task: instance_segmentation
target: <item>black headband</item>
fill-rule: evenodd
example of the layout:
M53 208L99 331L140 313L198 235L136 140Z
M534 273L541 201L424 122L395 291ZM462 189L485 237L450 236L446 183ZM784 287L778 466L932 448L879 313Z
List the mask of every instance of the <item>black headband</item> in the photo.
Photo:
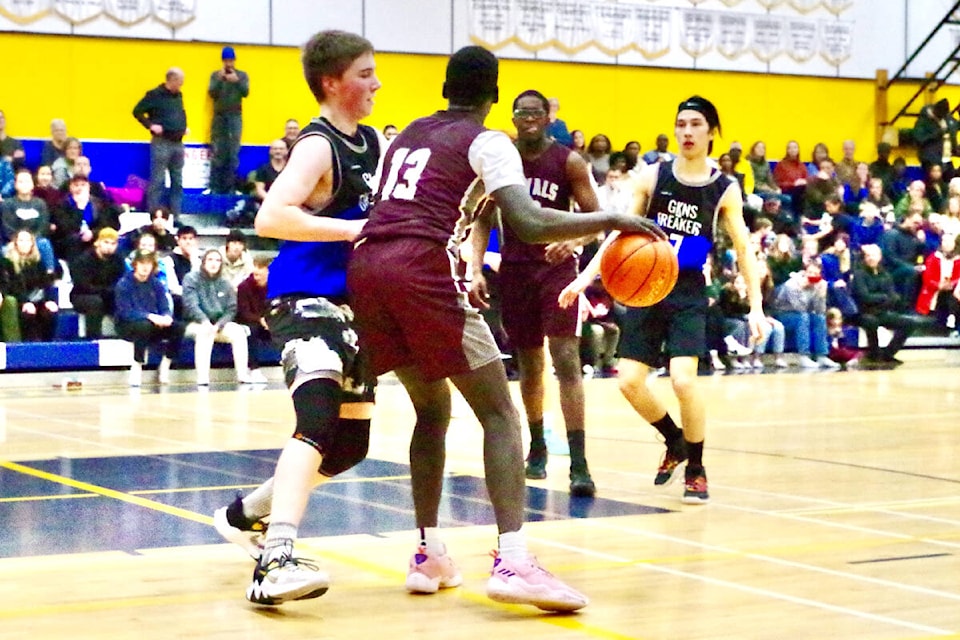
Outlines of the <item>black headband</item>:
M710 101L700 96L695 95L685 100L679 104L677 112L688 110L696 111L702 114L705 118L710 128L720 130L720 124L719 116L716 108Z

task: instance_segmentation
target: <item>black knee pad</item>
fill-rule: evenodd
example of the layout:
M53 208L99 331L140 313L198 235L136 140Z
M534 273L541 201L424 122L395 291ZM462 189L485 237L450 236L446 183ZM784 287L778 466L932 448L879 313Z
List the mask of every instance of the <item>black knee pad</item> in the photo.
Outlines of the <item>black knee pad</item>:
M293 392L293 401L296 418L296 427L293 437L310 445L325 457L335 437L339 420L341 391L338 383L328 379L313 379L302 384Z
M349 419L341 418L337 426L335 435L331 440L323 456L319 471L323 476L332 477L351 468L360 462L366 457L369 443L370 419Z

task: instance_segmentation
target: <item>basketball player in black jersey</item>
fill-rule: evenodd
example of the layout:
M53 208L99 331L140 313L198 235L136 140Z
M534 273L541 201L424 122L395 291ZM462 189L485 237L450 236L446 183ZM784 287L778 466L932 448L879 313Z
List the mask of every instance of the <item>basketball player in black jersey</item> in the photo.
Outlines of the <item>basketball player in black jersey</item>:
M720 119L713 103L696 95L679 104L674 131L681 151L675 160L646 166L635 183L632 211L652 219L668 234L681 266L678 282L666 299L648 308L629 308L624 318L619 367L619 388L636 411L665 437L667 449L654 482L664 486L673 480L681 464L687 460L683 503L702 504L710 501L702 458L706 419L704 401L697 384L698 355L706 352L705 331L707 303L703 266L712 247L718 221L723 224L736 250L739 268L747 283L750 308L748 319L752 340L761 338L764 322L755 257L749 247L748 232L743 219L743 203L739 185L722 174L717 167L708 162L714 137L720 130ZM669 359L670 380L680 404L681 430L646 384L649 371L658 364L663 350ZM616 234L612 232L583 273L560 294L561 304L571 305L598 273L601 255Z

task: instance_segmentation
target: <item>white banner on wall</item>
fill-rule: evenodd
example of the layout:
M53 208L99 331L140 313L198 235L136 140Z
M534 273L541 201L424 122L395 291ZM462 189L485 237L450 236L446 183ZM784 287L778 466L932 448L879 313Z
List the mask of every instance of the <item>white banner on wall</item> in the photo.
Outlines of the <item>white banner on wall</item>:
M0 14L18 24L27 24L43 17L49 13L51 8L51 0L0 0Z
M633 19L633 7L629 5L598 3L594 6L595 40L596 47L608 55L614 56L619 55L633 48L636 37L636 23Z
M637 23L637 49L648 60L660 57L669 52L671 44L671 24L672 10L666 9L639 6L634 8L634 19Z
M695 58L699 57L712 49L716 27L716 17L715 13L693 10L686 10L681 12L680 46L687 54Z
M849 59L852 53L853 29L852 23L839 21L835 22L821 22L821 47L820 52L822 57L831 64L838 65Z
M53 5L54 11L72 24L81 24L90 20L102 14L104 10L104 5L103 0L54 0Z
M570 54L580 51L592 45L593 37L593 7L592 2L583 0L556 0L554 4L556 44L559 49Z
M748 16L741 14L722 14L718 16L717 31L717 50L728 59L735 59L748 51L750 35L749 31L750 23Z
M471 36L477 43L490 48L499 48L509 43L513 36L512 28L511 11L514 4L513 0L471 0L469 7L469 23Z
M153 7L152 0L104 0L104 10L107 15L120 24L126 26L131 26L144 20L151 15Z
M543 48L550 45L554 40L555 31L554 26L555 13L547 0L518 0L512 15L514 25L512 30L517 38L535 48Z
M157 20L173 28L178 28L192 21L196 16L196 0L154 0L154 14Z
M783 52L784 44L784 22L782 18L776 17L756 17L753 21L753 39L751 47L754 54L759 60L769 63Z
M829 11L837 15L846 11L853 6L854 0L822 0L823 6Z
M791 7L803 14L809 13L818 8L821 4L821 0L788 0Z
M805 20L791 20L787 21L786 38L787 42L786 51L787 55L796 62L806 62L813 58L818 52L818 27L817 23Z

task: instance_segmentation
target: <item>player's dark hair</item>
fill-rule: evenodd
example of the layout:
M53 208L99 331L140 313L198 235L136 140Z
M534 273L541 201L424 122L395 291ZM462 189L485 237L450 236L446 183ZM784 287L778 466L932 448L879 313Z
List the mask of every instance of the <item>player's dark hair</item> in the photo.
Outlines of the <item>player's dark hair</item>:
M374 51L372 43L359 35L337 30L327 30L316 34L304 45L301 59L305 78L310 90L320 103L325 99L322 81L324 77L339 78L359 56Z
M460 49L450 57L447 65L445 81L443 85L442 95L451 105L473 107L482 105L485 101L490 100L495 103L498 101L498 61L495 55L481 47L471 45Z
M521 99L528 97L534 97L541 101L543 107L546 112L549 112L549 101L543 94L536 90L529 89L516 96L511 109L516 110Z
M697 111L703 115L711 131L716 130L718 135L722 135L721 126L718 111L713 103L699 95L694 95L680 103L676 112L687 110ZM708 146L708 153L712 153L713 143L712 139Z

